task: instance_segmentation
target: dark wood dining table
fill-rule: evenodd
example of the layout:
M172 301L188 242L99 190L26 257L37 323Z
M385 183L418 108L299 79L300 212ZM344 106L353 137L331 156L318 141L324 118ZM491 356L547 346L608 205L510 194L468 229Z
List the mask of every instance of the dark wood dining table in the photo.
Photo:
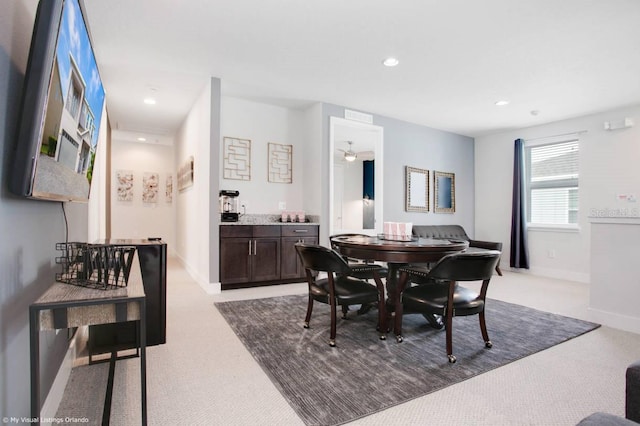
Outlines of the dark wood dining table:
M393 311L397 297L398 271L401 266L410 263L429 263L436 262L446 255L466 250L469 246L469 241L449 239L413 238L407 241L402 241L386 238L382 235L376 236L337 236L332 239L334 245L338 247L340 253L350 258L372 261L386 262L388 269L388 276L386 280L387 298L386 304L390 314ZM439 325L431 319L427 318L433 326Z

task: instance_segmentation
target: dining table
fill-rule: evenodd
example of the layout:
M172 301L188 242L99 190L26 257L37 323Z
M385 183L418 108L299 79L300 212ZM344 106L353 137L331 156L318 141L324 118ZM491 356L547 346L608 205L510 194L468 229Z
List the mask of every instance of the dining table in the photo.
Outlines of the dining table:
M399 268L407 264L423 263L433 263L447 255L469 249L469 244L467 240L423 238L415 236L409 236L405 238L386 237L383 233L375 236L355 235L334 236L331 240L341 254L350 258L366 261L372 261L383 262L387 264L388 274L386 281L387 296L386 301L387 310L391 315L394 310L395 303L399 295L397 291L399 280ZM443 324L439 318L433 317L425 317L433 327L441 328Z

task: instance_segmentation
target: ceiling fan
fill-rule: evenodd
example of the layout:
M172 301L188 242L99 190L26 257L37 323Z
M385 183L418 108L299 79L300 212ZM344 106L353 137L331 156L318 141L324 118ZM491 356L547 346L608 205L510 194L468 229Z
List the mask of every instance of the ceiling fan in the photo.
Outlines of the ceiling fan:
M376 154L372 151L367 151L357 152L353 151L353 141L346 141L349 145L347 150L339 149L337 150L344 153L344 160L351 162L355 161L358 157L362 160L373 160Z

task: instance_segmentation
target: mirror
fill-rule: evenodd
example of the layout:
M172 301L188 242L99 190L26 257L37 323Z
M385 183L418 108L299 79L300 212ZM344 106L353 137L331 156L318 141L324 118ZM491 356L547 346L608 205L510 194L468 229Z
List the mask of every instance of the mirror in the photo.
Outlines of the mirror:
M435 204L434 209L434 213L455 213L455 177L454 173L451 173L434 171Z
M415 168L407 166L405 170L405 184L406 204L405 208L407 212L429 212L429 171L423 169Z
M336 117L330 117L330 218L329 223L331 235L341 233L361 233L373 235L382 233L383 185L383 127Z

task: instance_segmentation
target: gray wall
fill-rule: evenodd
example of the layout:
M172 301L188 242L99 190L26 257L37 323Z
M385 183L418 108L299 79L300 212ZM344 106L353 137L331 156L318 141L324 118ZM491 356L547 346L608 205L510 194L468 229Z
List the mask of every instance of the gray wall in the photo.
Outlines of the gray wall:
M384 128L384 202L383 221L411 222L415 224L458 224L463 226L470 237L474 237L474 210L475 206L474 195L474 139L464 136L383 116L373 115L373 124ZM405 165L430 170L430 211L426 213L405 212ZM433 213L433 170L455 173L456 212L451 214ZM344 117L344 107L323 103L323 142L327 156L324 171L326 178L322 180L327 183L323 188L324 209L322 213L325 229L328 230L329 206L328 170L329 132L329 116Z
M54 260L56 255L55 243L65 240L65 224L60 203L37 201L17 198L7 192L7 173L11 163L11 149L15 139L17 120L17 113L27 60L37 0L17 0L3 3L0 22L0 151L3 157L0 166L0 266L0 416L29 416L30 391L28 307L52 284L57 269ZM42 398L46 396L60 365L67 347L67 333L42 332L41 339ZM87 241L87 206L66 203L69 225L69 239L79 241Z

